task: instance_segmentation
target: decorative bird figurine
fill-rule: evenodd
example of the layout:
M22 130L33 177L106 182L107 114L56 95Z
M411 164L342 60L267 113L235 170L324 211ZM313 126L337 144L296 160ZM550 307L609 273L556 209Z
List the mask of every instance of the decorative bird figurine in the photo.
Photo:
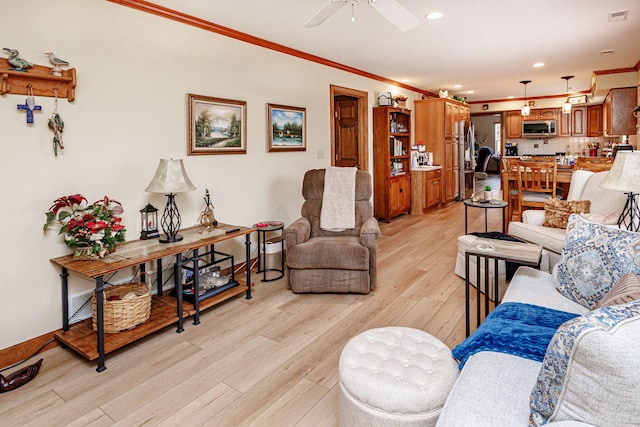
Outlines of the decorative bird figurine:
M8 60L9 64L13 65L14 68L11 68L11 70L25 72L27 68L32 68L33 64L19 57L19 51L15 49L3 48L3 51L7 52L9 56Z
M45 55L47 55L51 64L55 66L52 69L51 74L55 76L60 76L62 75L62 71L61 66L68 66L69 64L70 63L55 56L56 55L52 52L45 52Z

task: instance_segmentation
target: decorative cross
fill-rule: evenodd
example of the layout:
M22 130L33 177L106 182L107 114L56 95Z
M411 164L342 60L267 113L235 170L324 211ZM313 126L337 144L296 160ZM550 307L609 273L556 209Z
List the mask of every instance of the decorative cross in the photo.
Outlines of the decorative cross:
M39 111L43 108L41 106L35 105L35 102L31 101L27 98L25 102L25 104L18 104L17 107L20 110L25 110L26 112L26 123L29 124L33 124L34 120L33 111Z

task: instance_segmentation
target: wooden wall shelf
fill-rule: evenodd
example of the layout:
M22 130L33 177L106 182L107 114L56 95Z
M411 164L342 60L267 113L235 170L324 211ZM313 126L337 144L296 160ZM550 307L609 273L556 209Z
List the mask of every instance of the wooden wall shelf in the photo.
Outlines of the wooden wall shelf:
M71 103L75 98L76 76L76 72L75 68L62 71L62 76L51 76L51 67L36 65L24 72L15 71L10 69L12 67L5 58L0 58L0 95L8 94L28 95L28 85L31 85L33 96L41 96L54 97L55 93L54 89L58 87L58 98L67 98Z

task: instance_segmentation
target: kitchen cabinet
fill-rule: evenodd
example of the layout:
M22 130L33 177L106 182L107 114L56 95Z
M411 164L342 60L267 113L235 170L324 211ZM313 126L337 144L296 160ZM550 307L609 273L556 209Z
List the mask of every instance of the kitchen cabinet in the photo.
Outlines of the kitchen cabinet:
M403 108L383 107L374 107L373 112L373 123L374 133L373 137L374 159L374 217L390 222L392 217L405 213L410 213L411 205L411 179L410 174L411 130L411 111Z
M587 135L587 107L573 107L570 114L562 114L565 115L569 115L571 118L571 136L581 136L583 137Z
M428 210L437 207L440 203L442 196L441 174L441 170L440 169L436 170L427 172L426 191L426 198L425 209Z
M570 113L562 113L561 109L558 109L557 132L557 137L583 136L582 137L586 136L587 116L586 107L577 107L573 106Z
M619 88L611 89L605 99L603 116L604 122L604 136L636 135L636 119L633 115L633 110L637 104L637 91L636 87L630 87L628 88Z
M567 114L560 112L559 117L557 121L557 137L567 137L571 136L572 128L572 114L567 112Z
M439 206L442 199L441 172L440 168L428 170L413 169L411 172L411 193L412 191L411 210L412 214L421 214L426 212Z
M599 105L587 106L587 137L599 137L603 136L603 107L600 103Z
M522 119L526 121L550 120L557 119L557 112L555 108L550 108L546 109L531 109L529 116L523 116Z
M451 203L460 196L460 161L459 157L460 147L463 135L458 135L458 122L470 116L470 111L468 105L445 98L436 98L432 99L414 101L415 111L415 141L424 141L427 152L433 152L433 163L442 167L439 185L441 189L440 200L446 204Z
M518 111L506 111L506 127L507 125L506 134L506 139L514 139L521 138L522 126L522 118L521 113L518 109Z
M557 119L557 109L555 108L551 108L547 109L543 109L537 110L539 115L539 119L537 120L552 120Z

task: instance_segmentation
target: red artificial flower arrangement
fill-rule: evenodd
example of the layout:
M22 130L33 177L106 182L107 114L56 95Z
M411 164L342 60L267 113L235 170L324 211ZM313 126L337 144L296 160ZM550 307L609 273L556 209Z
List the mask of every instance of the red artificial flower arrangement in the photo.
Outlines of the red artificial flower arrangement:
M89 205L86 198L79 194L58 198L45 214L47 219L43 227L45 231L51 223L56 222L62 225L58 234L63 234L66 245L74 249L74 256L82 254L101 258L115 250L116 243L124 242L126 229L121 223L122 205L117 201L106 197Z

